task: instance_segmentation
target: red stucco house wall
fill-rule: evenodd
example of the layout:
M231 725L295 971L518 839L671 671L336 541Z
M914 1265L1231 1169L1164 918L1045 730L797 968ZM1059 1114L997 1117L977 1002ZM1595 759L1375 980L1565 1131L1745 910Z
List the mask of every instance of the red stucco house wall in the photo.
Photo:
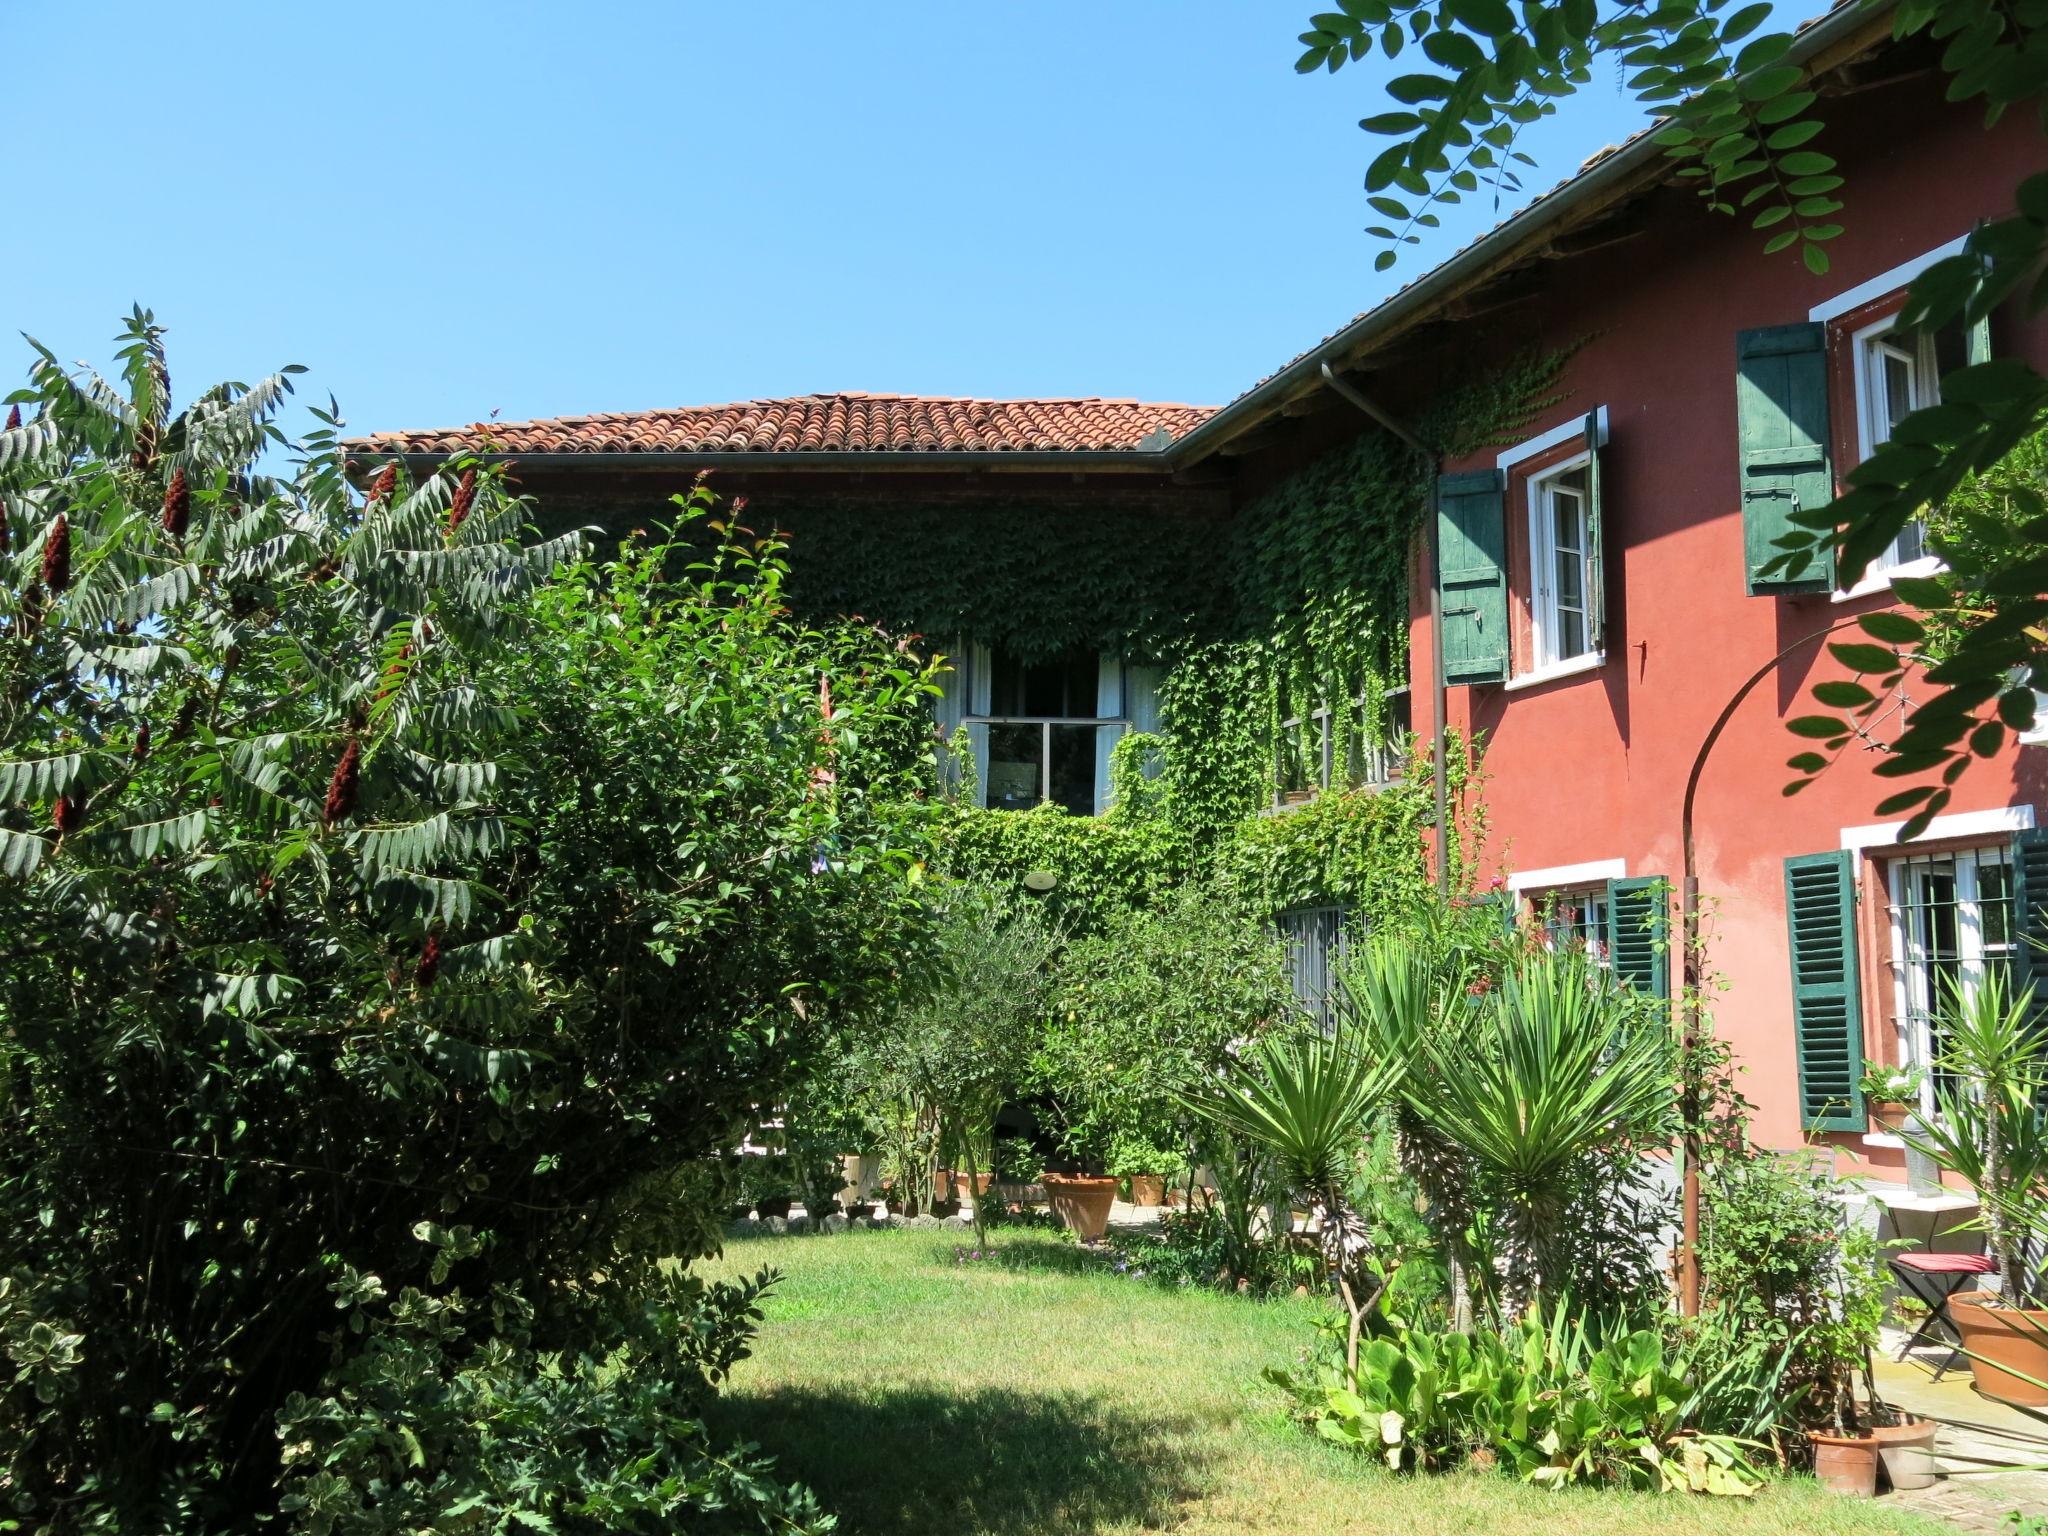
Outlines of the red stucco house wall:
M1680 801L1694 756L1715 717L1751 672L1804 635L1890 599L1882 592L1848 602L1829 595L1748 596L1738 481L1735 335L1744 329L1799 322L2009 208L2016 181L2044 166L2038 130L2015 117L1987 134L1978 111L1942 103L1937 77L1923 73L1831 101L1826 147L1844 163L1846 211L1828 275L1810 274L1792 252L1764 258L1761 237L1668 191L1635 236L1559 263L1536 301L1457 331L1459 351L1571 348L1560 401L1531 425L1532 435L1605 407L1610 429L1602 465L1609 629L1604 665L1545 683L1452 687L1447 719L1483 739L1489 871L1500 876L1618 860L1630 876L1680 874ZM1784 859L1843 847L1897 784L1871 774L1879 754L1853 747L1819 783L1787 799L1785 760L1804 746L1784 730L1812 683L1839 670L1818 643L1795 652L1740 708L1703 772L1696 820L1701 889L1709 910L1709 969L1726 984L1712 1012L1745 1067L1762 1140L1789 1146L1803 1137L1796 1099ZM1943 827L2026 819L2048 788L2048 746L2011 746L1964 778L1946 817L1920 851L1996 840L1995 832L1941 838ZM1898 1054L1882 840L1860 861L1858 926L1866 1055L1888 1061ZM1861 456L1847 353L1851 326L1884 308L1866 301L1829 325L1830 415L1837 478ZM1432 645L1425 584L1417 579L1412 626L1415 728L1431 730ZM2048 327L2014 310L1994 317L1994 351L2048 363ZM1838 1134L1843 1154L1895 1175L1902 1153ZM1526 570L1518 484L1509 471L1510 568ZM1446 464L1451 471L1493 467L1498 449Z

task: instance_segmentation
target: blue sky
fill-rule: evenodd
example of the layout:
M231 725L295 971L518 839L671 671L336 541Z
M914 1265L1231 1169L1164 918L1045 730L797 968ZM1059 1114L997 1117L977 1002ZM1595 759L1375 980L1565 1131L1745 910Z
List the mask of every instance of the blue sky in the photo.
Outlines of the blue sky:
M1510 210L1481 201L1390 274L1375 276L1361 179L1371 143L1355 121L1384 107L1382 63L1306 78L1291 70L1310 0L1039 0L1026 4L613 3L45 4L0 0L0 130L10 190L0 228L0 320L70 358L105 359L118 318L139 300L168 325L178 392L299 361L361 431L849 389L1000 396L1098 394L1214 404L1227 399ZM1639 121L1610 76L1529 138L1544 187Z

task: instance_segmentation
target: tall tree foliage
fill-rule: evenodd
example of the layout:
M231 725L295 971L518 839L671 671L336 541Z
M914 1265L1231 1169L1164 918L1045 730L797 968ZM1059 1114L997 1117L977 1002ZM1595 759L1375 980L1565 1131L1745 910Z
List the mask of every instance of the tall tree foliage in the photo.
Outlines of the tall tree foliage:
M212 389L174 413L159 327L139 311L128 324L120 380L66 372L38 348L19 424L0 443L0 1070L9 1089L0 1158L0 1441L15 1516L62 1529L227 1529L282 1507L310 1530L412 1530L487 1518L493 1528L665 1530L690 1511L742 1506L781 1524L810 1522L808 1505L703 1444L701 1401L743 1344L758 1287L706 1288L653 1262L707 1247L712 1193L691 1163L727 1143L829 1025L885 985L909 937L918 849L880 807L901 790L864 744L919 708L924 678L878 635L798 630L783 611L776 548L727 543L691 567L661 540L594 563L575 536L521 543L522 507L490 473L457 466L422 481L374 464L352 488L329 410L297 446L276 425L290 377Z
M1837 161L1816 145L1825 128L1820 95L1790 54L1795 34L1765 30L1773 5L1722 0L1632 0L1607 8L1591 0L1343 0L1312 18L1297 69L1333 71L1377 52L1392 62L1414 47L1425 66L1388 80L1396 109L1366 117L1360 126L1390 140L1365 174L1384 271L1440 221L1432 208L1457 203L1486 183L1519 191L1516 167L1535 163L1516 143L1521 129L1591 82L1596 61L1615 59L1633 96L1662 119L1655 137L1711 210L1748 221L1765 255L1795 250L1811 272L1826 273L1845 186ZM1934 537L1954 576L1897 580L1896 595L1962 635L1930 665L1923 621L1891 611L1864 616L1865 637L1831 643L1833 655L1857 676L1817 684L1814 698L1825 710L1790 722L1811 745L1792 756L1788 794L1803 788L1890 706L1909 677L1927 684L1879 774L1924 780L1885 799L1879 814L1907 813L1910 837L1943 809L1972 760L1992 755L2034 722L2036 689L2048 689L2048 499L2025 487L2019 513L1997 537L1964 550ZM1799 512L1779 564L1789 570L1832 545L1842 571L1861 572L1906 527L2048 424L2048 379L2018 359L1996 358L1952 371L1940 381L1940 403L1914 412L1855 470L1839 500ZM2048 58L2040 45L2048 15L2039 5L1988 0L1856 0L1869 13L1890 15L1893 39L1923 38L1936 47L1949 101L1981 103L1988 127L2013 109L2031 109L2048 124ZM1899 323L1920 331L1979 321L2016 296L2032 314L2048 305L2048 172L2020 181L2009 213L1975 228L1961 253L1936 263L1912 283Z

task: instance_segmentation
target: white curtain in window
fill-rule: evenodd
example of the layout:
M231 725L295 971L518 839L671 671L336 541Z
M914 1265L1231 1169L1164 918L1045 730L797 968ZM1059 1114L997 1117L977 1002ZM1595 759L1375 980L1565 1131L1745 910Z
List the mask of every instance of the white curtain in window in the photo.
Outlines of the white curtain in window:
M1135 732L1158 733L1162 730L1159 692L1165 669L1155 665L1127 664L1124 669L1125 709Z
M985 717L992 710L992 651L988 645L975 643L966 648L968 713ZM969 724L967 728L974 759L977 804L985 806L989 765L989 727L985 724Z
M1123 662L1120 654L1104 652L1098 656L1097 718L1121 717L1124 713L1125 691ZM1096 754L1094 800L1095 813L1099 815L1107 808L1110 797L1110 757L1116 742L1122 735L1121 725L1104 725L1096 728Z

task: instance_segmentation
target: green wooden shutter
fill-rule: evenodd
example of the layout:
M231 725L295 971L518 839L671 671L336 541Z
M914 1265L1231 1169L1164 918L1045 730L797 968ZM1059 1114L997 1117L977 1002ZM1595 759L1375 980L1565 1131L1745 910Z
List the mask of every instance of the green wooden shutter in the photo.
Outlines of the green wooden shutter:
M1586 598L1590 649L1596 652L1604 650L1606 621L1605 572L1600 445L1598 414L1595 410L1584 417L1583 430L1588 458L1586 477L1588 529L1587 561L1589 576Z
M1607 886L1607 944L1612 973L1646 995L1662 998L1670 997L1668 938L1668 881L1661 875L1610 880Z
M1498 469L1441 476L1437 483L1438 519L1438 569L1446 679L1453 684L1503 681L1508 672L1508 619L1503 475Z
M1990 361L1992 357L1989 315L1985 315L1968 326L1965 335L1965 366L1973 366Z
M2014 895L2016 910L2013 930L2016 942L2011 989L2016 994L2032 983L2036 992L2030 1021L2038 1028L2048 1027L2048 828L2018 832L2013 839Z
M1841 851L1788 858L1785 862L1789 940L1793 991L1793 1018L1802 1123L1807 1129L1858 1130L1866 1128L1860 1086L1863 1060L1854 893L1850 853Z
M1806 323L1744 331L1738 334L1738 427L1747 586L1751 595L1827 591L1835 586L1832 552L1808 560L1799 568L1764 578L1759 569L1784 553L1774 541L1798 530L1789 519L1796 510L1821 506L1834 497L1828 446L1829 417L1824 324Z

